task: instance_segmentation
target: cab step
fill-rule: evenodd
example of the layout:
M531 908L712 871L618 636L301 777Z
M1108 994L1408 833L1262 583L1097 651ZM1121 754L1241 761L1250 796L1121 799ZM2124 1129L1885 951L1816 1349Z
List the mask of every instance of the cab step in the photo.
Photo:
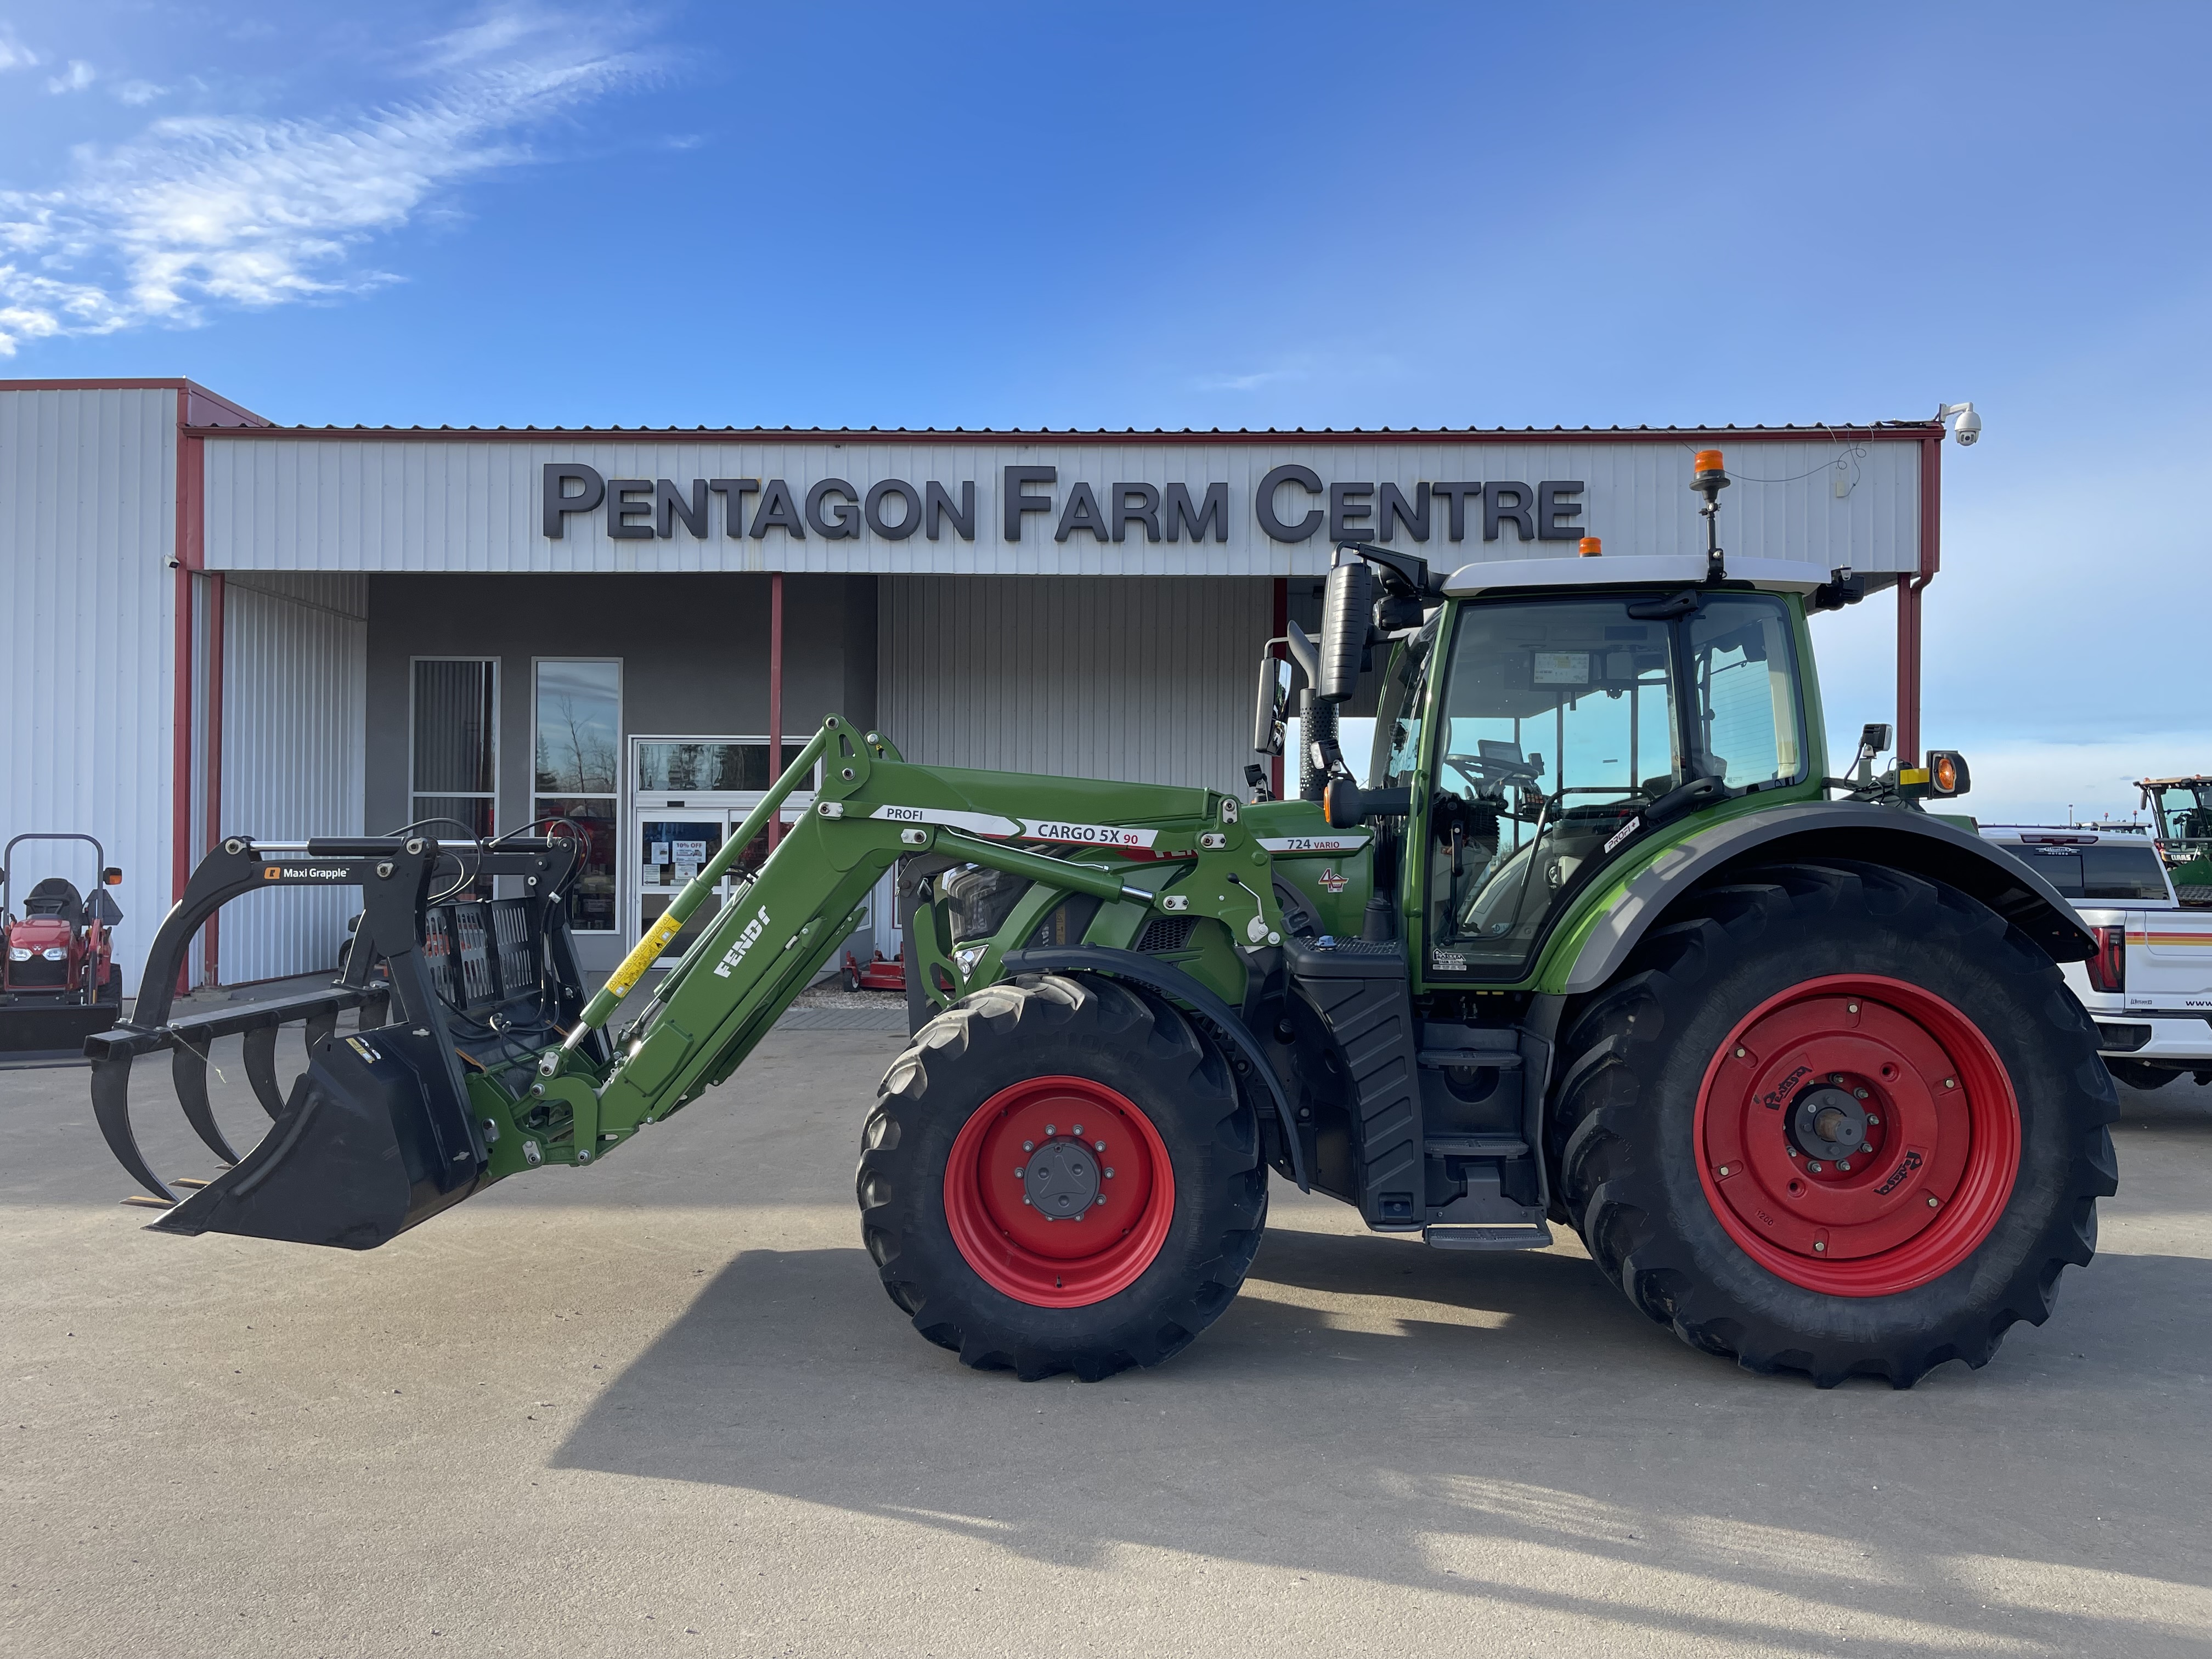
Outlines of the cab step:
M1423 1228L1423 1241L1432 1247L1447 1249L1494 1250L1546 1248L1553 1242L1548 1224L1540 1219L1533 1222L1467 1224L1433 1224Z

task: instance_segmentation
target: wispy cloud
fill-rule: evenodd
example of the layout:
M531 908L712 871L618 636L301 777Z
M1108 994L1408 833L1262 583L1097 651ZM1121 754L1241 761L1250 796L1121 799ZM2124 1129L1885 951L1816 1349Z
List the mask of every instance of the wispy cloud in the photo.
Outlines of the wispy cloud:
M22 44L11 27L0 23L0 72L36 66L41 60L38 55Z
M0 357L27 340L60 335L106 333L150 323L198 324L211 304L261 307L365 290L396 278L355 262L371 239L398 230L458 182L529 159L528 129L639 76L646 65L635 53L576 47L593 33L537 11L501 10L423 46L424 94L349 117L282 120L210 114L157 119L128 143L78 149L67 179L48 190L0 192Z
M49 77L47 83L48 92L55 94L66 94L82 91L89 88L97 77L90 63L82 59L70 59L62 72Z
M1195 389L1206 392L1250 392L1271 385L1307 378L1307 371L1302 368L1284 368L1237 374L1218 374L1198 376L1193 383Z
M168 88L142 79L131 79L111 87L112 94L123 103L133 106L142 106L166 94Z

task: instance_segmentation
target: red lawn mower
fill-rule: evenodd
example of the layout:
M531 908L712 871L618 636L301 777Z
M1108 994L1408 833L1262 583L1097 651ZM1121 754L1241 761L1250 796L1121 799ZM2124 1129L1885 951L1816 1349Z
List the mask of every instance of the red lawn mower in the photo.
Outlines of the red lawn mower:
M0 1052L48 1051L78 1052L85 1036L114 1026L120 1012L121 975L112 962L112 932L124 916L107 889L120 884L123 872L106 864L100 844L89 835L33 832L11 838L0 855ZM22 898L21 916L15 911L12 883L16 848L26 842L79 841L92 848L96 879L88 899L66 878L52 877L38 881Z

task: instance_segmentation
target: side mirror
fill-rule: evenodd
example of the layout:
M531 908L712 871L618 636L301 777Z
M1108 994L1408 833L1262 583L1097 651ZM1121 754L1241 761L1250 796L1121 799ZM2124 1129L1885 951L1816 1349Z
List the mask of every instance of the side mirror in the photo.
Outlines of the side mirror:
M101 872L101 878L103 884L111 886L121 884L123 880L123 871L118 866L107 866Z
M1291 663L1270 654L1262 656L1260 665L1255 714L1254 746L1256 752L1279 757L1284 750L1292 678Z
M1326 586L1315 696L1316 702L1338 704L1350 698L1356 689L1370 632L1373 606L1373 576L1364 560L1356 559L1330 569Z

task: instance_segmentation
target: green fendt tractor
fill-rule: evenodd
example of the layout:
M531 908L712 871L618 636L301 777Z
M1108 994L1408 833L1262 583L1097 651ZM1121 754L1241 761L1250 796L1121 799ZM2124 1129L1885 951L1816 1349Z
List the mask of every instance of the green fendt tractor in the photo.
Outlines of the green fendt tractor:
M604 988L586 999L562 909L578 845L565 835L442 842L418 834L276 846L233 838L207 857L155 943L133 1022L88 1039L96 1115L113 1151L166 1211L155 1225L368 1249L510 1175L599 1160L726 1079L848 934L878 877L899 868L915 1030L864 1118L857 1182L861 1233L889 1295L922 1334L974 1366L1094 1378L1174 1355L1229 1306L1261 1243L1271 1176L1356 1205L1368 1226L1461 1250L1541 1247L1564 1222L1635 1306L1699 1349L1827 1384L1866 1373L1904 1388L1948 1358L1983 1364L2013 1322L2047 1317L2062 1267L2091 1258L2096 1197L2114 1191L2112 1087L2058 967L2095 945L2053 889L1923 804L1966 785L1955 755L1872 778L1873 727L1853 779L1828 778L1807 613L1858 594L1788 562L1724 557L1709 529L1707 552L1472 564L1441 583L1418 558L1364 544L1338 550L1318 638L1282 641L1304 673L1299 799L923 767L832 717ZM366 939L327 992L170 1020L167 994L192 934L226 898L283 883L361 885ZM179 1200L144 1162L125 1104L132 1057L167 1049L192 1127L228 1168ZM635 1011L617 1007L818 761L814 803ZM242 1158L228 1146L207 1102L208 1043L234 1032L272 1127ZM1357 778L1338 750L1336 714L1367 673L1380 674L1374 756ZM1280 745L1293 670L1262 662L1255 748ZM307 1021L310 1065L287 1093L273 1074L276 1026ZM1710 526L1726 475L1711 452L1697 470Z

